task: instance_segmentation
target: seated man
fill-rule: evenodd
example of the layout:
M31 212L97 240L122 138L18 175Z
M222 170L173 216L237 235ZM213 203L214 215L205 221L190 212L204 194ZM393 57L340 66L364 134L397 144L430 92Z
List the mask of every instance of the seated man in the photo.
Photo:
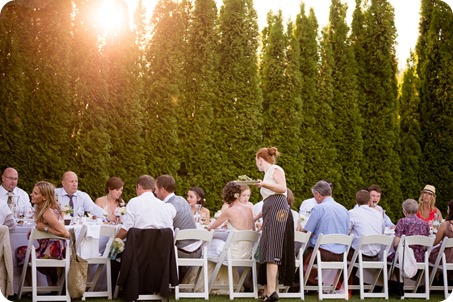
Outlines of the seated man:
M122 239L126 239L129 228L134 228L145 229L149 228L154 229L173 228L173 220L176 215L176 210L174 206L159 199L153 194L154 186L154 179L148 175L141 175L136 182L136 189L137 197L131 199L126 206L126 213L123 219L123 223L116 237Z
M354 236L348 258L349 261L357 248L361 238L364 235L374 235L383 234L384 230L384 220L381 214L377 211L368 205L372 202L369 191L365 190L361 190L356 193L356 202L357 206L350 210L349 209L350 225L349 234ZM380 253L380 245L368 245L364 247L362 255L366 258L374 258Z
M374 208L380 212L381 213L383 213L385 223L385 227L392 229L396 228L395 227L395 226L387 214L385 214L385 210L379 205L378 204L381 198L381 188L377 185L372 185L368 188L368 192L369 190L372 201L370 204L370 207Z
M95 204L88 194L79 190L78 189L78 178L76 174L72 171L68 171L63 174L62 181L62 188L57 188L55 191L58 197L58 201L62 207L68 206L72 208L77 215L78 208L82 208L84 212L89 212L93 215L98 217L105 218L107 213L104 209Z
M17 187L19 176L17 170L11 167L7 167L3 172L2 177L2 182L0 188L0 204L9 204L13 202L13 198L16 197L17 202L16 206L17 210L26 211L32 210L32 204L30 203L30 199L29 194L22 189Z
M317 203L311 210L310 218L303 229L305 232L310 231L312 234L306 250L304 254L304 258L308 262L310 258L317 241L320 234L342 234L347 235L349 228L349 214L345 207L335 201L332 197L332 190L330 185L328 182L321 180L314 185L311 190ZM324 261L341 261L342 255L346 250L344 245L332 244L325 245L320 248L321 256ZM312 269L309 276L309 283L313 285L317 285L317 271Z
M173 220L173 228L181 230L188 229L197 229L189 203L182 197L174 194L176 188L175 179L169 175L162 175L157 177L155 183L155 188L154 192L157 198L158 198L167 204L171 204L176 210L176 215ZM201 242L197 240L181 240L176 242L177 249L179 258L201 258ZM179 267L179 279L181 282L189 267Z

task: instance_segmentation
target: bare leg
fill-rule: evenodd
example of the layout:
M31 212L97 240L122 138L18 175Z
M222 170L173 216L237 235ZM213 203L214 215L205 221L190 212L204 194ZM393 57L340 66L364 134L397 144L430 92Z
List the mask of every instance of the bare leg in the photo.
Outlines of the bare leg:
M276 284L278 269L278 265L274 263L266 263L267 283L266 287L265 288L265 293L268 297L269 296L274 292L276 291Z

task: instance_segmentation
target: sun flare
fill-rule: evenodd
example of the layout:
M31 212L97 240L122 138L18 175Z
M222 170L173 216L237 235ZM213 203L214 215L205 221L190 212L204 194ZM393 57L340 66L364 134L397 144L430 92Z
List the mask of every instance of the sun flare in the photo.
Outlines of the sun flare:
M104 0L99 6L94 14L95 21L98 25L101 30L107 32L116 32L122 29L123 27L128 26L128 8L123 1L113 0Z

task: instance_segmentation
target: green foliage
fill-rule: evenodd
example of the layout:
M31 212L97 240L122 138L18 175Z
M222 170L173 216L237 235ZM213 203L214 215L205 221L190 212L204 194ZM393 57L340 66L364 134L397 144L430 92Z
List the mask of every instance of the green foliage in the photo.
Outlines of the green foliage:
M400 106L399 110L400 114L401 144L401 164L402 182L403 186L401 186L402 194L404 199L411 198L416 199L419 195L420 190L424 185L420 179L422 154L420 144L420 115L418 110L420 102L417 89L419 80L415 70L416 63L413 52L407 63L407 67L403 77L403 81L401 87L401 91L399 99Z
M453 131L453 105L451 101L451 96L453 92L453 59L451 53L453 46L453 19L450 6L441 1L431 1L431 7L425 7L429 4L424 1L422 11L423 15L422 20L430 20L426 38L418 41L421 45L417 46L417 50L424 48L418 70L420 81L420 114L422 161L422 181L436 186L437 197L437 207L445 213L448 202L453 194L451 183L453 176L453 155L451 151L453 147L452 135Z
M258 31L257 16L251 0L225 0L220 12L219 20L220 40L218 45L219 61L218 71L220 76L219 85L219 95L214 108L214 118L216 122L213 128L214 130L212 134L215 153L217 172L209 177L215 178L218 183L216 190L220 198L221 190L227 182L236 179L238 175L248 175L256 179L259 175L255 164L254 157L256 152L263 142L262 135L262 96L259 84L257 57L258 41ZM221 201L216 206L221 207Z
M268 26L263 31L263 41L266 41L263 47L261 62L261 83L263 94L263 130L264 142L266 146L276 146L282 153L279 163L285 171L287 182L287 186L295 192L301 188L300 184L303 178L303 166L299 151L302 147L300 131L302 105L300 95L299 47L298 42L293 35L293 26L290 22L286 36L284 32L281 10L276 16L268 15Z
M340 178L331 181L335 181L335 199L344 205L348 208L352 208L355 203L355 194L361 187L363 183L361 176L361 167L363 159L363 144L361 123L362 123L358 105L356 70L356 64L352 48L348 40L348 33L349 29L346 23L346 5L337 0L333 0L330 9L330 23L327 30L327 38L325 42L331 48L332 54L332 73L333 99L331 103L334 129L331 136L337 153L338 170Z
M302 101L302 120L300 130L302 141L302 147L300 151L301 160L304 166L303 171L304 178L301 184L302 200L296 199L296 207L300 204L303 199L311 198L312 194L309 188L321 179L326 178L323 171L318 168L318 164L322 163L325 159L318 143L320 127L317 120L320 113L317 88L319 64L319 60L317 38L318 24L312 8L308 16L305 15L305 5L301 4L300 14L296 18L295 36L299 44L300 56L299 65L300 63L301 85L300 94Z

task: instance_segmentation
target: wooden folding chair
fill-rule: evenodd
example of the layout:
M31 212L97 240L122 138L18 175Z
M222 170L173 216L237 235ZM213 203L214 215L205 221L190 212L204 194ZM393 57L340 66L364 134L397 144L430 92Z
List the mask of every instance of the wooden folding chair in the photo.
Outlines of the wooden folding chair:
M429 271L429 258L434 240L434 237L418 235L408 236L403 235L395 252L395 257L388 275L391 277L395 269L399 269L399 282L404 282L404 295L400 298L426 298L428 301L430 296L429 280L430 276ZM401 272L404 266L403 256L403 249L409 248L413 245L419 245L425 247L426 249L423 262L417 262L416 267L418 271L418 276L416 279L415 284L408 284L410 279L404 278ZM417 293L417 291L424 277L425 293ZM412 290L412 292L405 292L408 290Z
M24 261L18 296L19 300L24 292L32 292L32 301L71 301L68 290L66 281L70 263L70 253L69 242L67 238L56 236L46 232L42 232L36 229L32 229L27 250ZM35 246L32 244L39 239L58 239L66 241L66 248L64 258L60 260L56 259L38 259L36 256ZM37 271L39 267L51 267L60 268L64 271L59 278L57 285L53 286L38 286L37 281ZM25 282L27 271L30 266L31 268L32 282L31 286L26 286ZM58 292L58 295L38 295L38 292ZM64 294L62 294L63 288L65 286Z
M226 241L224 251L217 257L209 257L208 260L215 263L216 265L209 281L209 290L211 291L220 268L224 265L228 267L228 281L229 297L232 301L236 297L247 297L258 298L257 283L257 275L256 262L254 257L257 247L260 235L257 231L242 230L238 231L232 231ZM251 255L248 259L239 258L235 258L231 251L231 245L241 241L247 241L251 243ZM241 292L241 289L250 269L252 271L253 287L253 292ZM244 268L237 284L233 284L233 268Z
M449 292L451 292L453 285L448 286L448 271L453 271L453 263L447 263L446 259L445 250L453 247L453 238L449 238L445 237L442 242L440 246L439 252L434 264L429 264L431 269L430 280L430 290L443 290L445 299L449 298ZM434 279L439 270L442 272L443 280L443 286L433 285Z
M87 289L84 294L82 298L83 302L88 297L107 297L110 301L112 298L111 265L110 258L108 257L111 247L113 241L116 235L117 231L115 227L108 225L100 225L100 237L106 237L108 238L103 254L97 257L88 258L86 259L88 263L89 267L89 273L91 268L97 269L96 270L92 279L87 281ZM104 272L104 276L106 281L106 290L99 291L95 291L96 285L102 272ZM77 239L76 246L79 247L81 243L86 236L87 232L87 226L83 225L81 230Z
M349 289L360 289L360 299L364 299L366 297L373 298L382 297L388 300L388 270L387 257L393 242L393 236L381 235L365 235L361 237L359 244L352 257L351 261L348 262L348 278L350 278L353 270L353 268L358 268L359 274L359 285L355 285L349 284ZM363 259L363 248L368 245L381 245L381 251L379 254L379 260L375 261L368 261ZM373 270L373 281L369 285L364 284L364 269ZM383 284L384 292L373 292L382 272L383 278ZM365 292L366 289L370 291Z
M347 277L348 273L347 264L347 257L352 241L352 236L341 234L330 234L326 235L320 234L312 253L305 274L305 289L314 290L318 290L318 294L319 300L323 300L324 298L343 299L348 299L348 286ZM342 261L322 261L319 247L326 244L337 244L344 245L346 249L342 256ZM333 284L323 285L323 270L335 270L338 272ZM310 273L312 269L317 269L318 273L318 285L315 286L307 284ZM341 276L343 273L343 280L344 292L335 292L336 286ZM316 264L314 263L316 258Z
M304 299L304 281L303 264L304 258L303 260L303 255L307 244L310 238L312 232L302 232L296 231L294 241L301 244L299 251L295 259L295 263L296 273L299 268L299 279L300 287L298 292L288 292L290 286L285 286L279 285L279 290L278 294L280 298L297 298Z
M175 246L175 252L178 271L180 266L194 267L198 267L198 272L194 284L179 284L179 286L175 286L175 299L178 300L182 297L185 298L203 298L207 301L209 299L208 274L208 266L207 245L212 241L213 233L206 230L196 229L186 229L184 230L177 230L175 236L175 242L182 240L197 240L202 241L201 246L201 252L202 250L201 258L179 258L178 255L176 245ZM202 292L195 292L196 288L202 276L204 287ZM192 292L181 292L180 289L188 289Z

